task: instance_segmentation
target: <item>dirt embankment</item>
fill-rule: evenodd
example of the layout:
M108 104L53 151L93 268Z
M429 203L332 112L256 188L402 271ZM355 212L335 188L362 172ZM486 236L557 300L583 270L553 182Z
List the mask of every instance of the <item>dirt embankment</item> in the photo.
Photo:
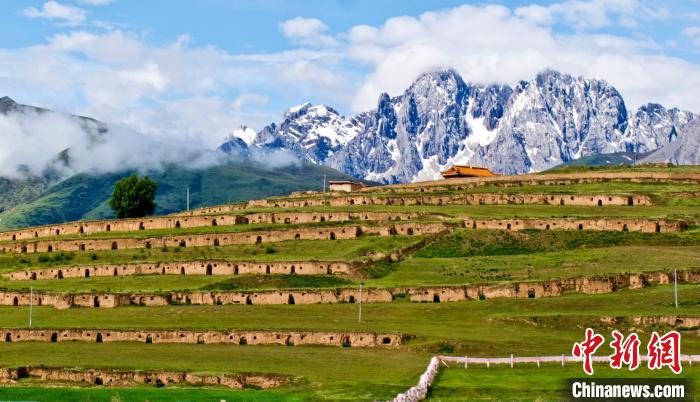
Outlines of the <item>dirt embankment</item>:
M673 280L672 273L662 272L650 272L641 274L625 274L600 277L564 279L543 281L513 282L488 285L461 285L385 288L364 288L361 296L358 288L318 289L289 289L233 292L227 291L183 291L160 294L82 293L73 294L65 293L34 293L32 300L29 292L9 291L0 291L0 304L9 306L48 305L61 309L73 307L95 307L110 308L129 305L150 306L163 306L175 304L195 304L212 305L235 304L307 304L330 303L358 303L362 297L362 303L381 303L407 298L413 302L450 302L499 298L532 298L561 296L567 293L595 294L615 292L621 289L638 289L659 284L668 284ZM700 271L678 271L678 283L700 283Z
M26 379L52 385L64 385L61 383L68 383L84 385L89 384L99 386L124 386L145 385L164 386L182 383L198 386L221 386L236 389L250 388L267 389L278 387L289 382L289 378L279 375L251 374L246 373L217 375L202 375L178 372L126 371L122 370L92 369L79 371L62 368L30 367L22 367L18 368L0 368L0 383L9 384L17 384L18 381Z
M291 228L286 230L258 231L223 233L193 234L178 236L168 236L144 238L133 238L58 240L19 241L3 244L0 248L1 252L24 253L44 253L62 251L80 251L155 248L166 247L188 247L221 246L237 244L259 244L295 240L330 240L353 239L363 234L375 234L380 236L401 235L414 235L438 233L445 230L446 225L439 223L429 223L407 222L386 225L366 226L339 226L312 228Z
M55 343L76 341L97 343L118 342L206 344L267 345L284 345L288 346L305 345L350 347L395 347L401 345L402 335L393 333L343 332L249 330L206 330L198 331L176 330L124 330L102 329L25 329L1 328L0 333L4 342L48 342Z

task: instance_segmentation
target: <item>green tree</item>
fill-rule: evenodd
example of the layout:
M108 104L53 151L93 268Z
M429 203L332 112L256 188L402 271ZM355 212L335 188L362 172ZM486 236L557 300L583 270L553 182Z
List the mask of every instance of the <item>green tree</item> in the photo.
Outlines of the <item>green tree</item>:
M114 210L118 218L132 218L141 217L152 214L155 210L156 206L155 201L155 194L158 186L156 182L147 177L140 178L133 174L132 176L122 179L115 183L115 188L109 203L110 207Z

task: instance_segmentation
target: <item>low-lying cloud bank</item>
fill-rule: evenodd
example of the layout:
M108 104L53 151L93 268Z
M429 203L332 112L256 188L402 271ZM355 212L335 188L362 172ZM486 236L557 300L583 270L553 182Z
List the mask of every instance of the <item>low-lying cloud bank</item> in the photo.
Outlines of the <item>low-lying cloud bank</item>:
M143 171L157 170L167 165L173 164L189 169L201 169L232 161L250 160L260 166L273 169L299 163L298 159L286 150L276 149L270 150L250 149L244 154L227 154L206 144L200 136L183 134L154 136L143 134L124 126L107 124L54 112L24 111L20 113L0 114L0 177L16 179L29 175L40 176L50 172L59 179L78 173L105 173L131 169Z

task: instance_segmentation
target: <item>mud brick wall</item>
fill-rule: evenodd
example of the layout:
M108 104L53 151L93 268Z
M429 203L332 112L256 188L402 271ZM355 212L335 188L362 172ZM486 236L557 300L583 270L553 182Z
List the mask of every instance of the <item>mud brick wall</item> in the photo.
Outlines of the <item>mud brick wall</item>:
M243 261L235 262L212 260L210 261L194 261L163 263L122 264L111 264L76 266L72 266L11 272L3 275L11 280L35 280L106 276L157 275L219 275L262 274L335 275L348 275L352 270L352 265L344 262L293 261L277 262L249 262Z
M551 230L586 230L609 231L622 231L658 233L680 232L688 228L687 222L681 221L650 219L606 218L572 219L562 218L538 219L479 219L474 218L463 221L466 228L481 229L518 230L530 229Z
M356 347L394 347L401 344L402 335L393 333L382 334L362 332L327 332L305 331L261 331L249 330L241 331L235 330L213 331L209 330L197 331L171 330L122 330L100 329L19 329L5 328L0 330L3 342L21 342L25 341L40 342L70 342L74 341L99 343L108 342L172 343L201 344L270 345L310 345Z

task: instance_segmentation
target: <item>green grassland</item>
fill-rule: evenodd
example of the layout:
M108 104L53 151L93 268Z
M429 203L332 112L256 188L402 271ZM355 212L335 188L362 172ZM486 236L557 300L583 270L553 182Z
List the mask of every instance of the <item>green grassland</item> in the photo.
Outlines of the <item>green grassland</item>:
M306 399L326 398L356 400L387 398L413 385L433 353L494 357L514 355L527 356L569 354L572 343L581 338L585 327L589 326L606 335L612 328L597 317L618 317L622 322L614 327L625 332L634 326L642 339L647 339L651 330L669 330L664 326L641 327L624 321L624 317L644 315L700 315L700 285L680 286L681 307L674 309L672 288L668 286L602 295L571 295L558 298L526 299L498 299L469 302L433 304L409 303L368 304L363 306L363 322L357 322L357 304L276 306L175 306L144 308L90 309L53 310L42 306L34 309L35 328L95 328L290 329L384 331L397 331L417 336L398 349L348 349L332 347L314 347L109 343L0 343L0 366L42 365L60 367L190 371L200 373L259 372L292 375L300 380L269 394L272 400L288 393ZM543 376L543 397L558 390L558 381L581 374L580 368L572 364L564 368L546 365L538 371L531 367L492 368L493 372L474 367L474 379L464 377L460 368L449 369L440 376L434 388L434 398L458 398L462 392L478 393L500 374L502 379L514 378L510 385L502 384L485 395L495 398L522 398L529 389L524 378ZM26 325L28 308L0 308L0 327L17 327ZM682 353L700 353L700 338L689 332L684 332ZM684 373L697 381L698 373L686 367ZM266 399L268 393L260 393L259 398ZM610 376L601 366L599 371Z
M0 366L11 367L26 365L42 365L51 367L144 369L153 370L167 370L203 373L259 372L280 374L295 377L302 376L297 382L280 389L254 393L255 400L268 400L268 391L270 399L285 399L293 395L305 400L311 398L358 400L371 400L376 397L388 398L411 386L415 382L430 358L429 353L409 351L396 352L392 350L315 347L256 346L252 347L232 345L176 345L154 344L146 348L140 344L120 343L100 344L67 343L63 344L13 343L0 346ZM133 395L144 401L142 394Z
M10 240L0 241L0 244L4 244L22 242L26 242L30 243L47 240L76 240L117 239L127 238L132 239L142 239L172 236L182 236L204 234L237 233L246 232L296 230L314 228L329 228L358 225L367 226L375 226L383 224L387 224L387 222L368 221L361 221L355 220L328 222L314 222L298 224L284 224L262 223L233 225L207 226L183 228L169 228L133 231L121 231L99 232L88 234L73 234L33 238L26 241L19 240L15 241ZM435 222L435 219L418 219L411 221L431 222Z
M542 364L539 369L535 364L519 364L513 369L506 365L486 367L481 365L471 365L465 370L463 366L451 363L449 368L443 367L436 378L429 396L428 401L451 401L534 400L542 401L553 400L569 400L571 394L565 382L570 379L587 377L583 374L580 364L569 363L563 367L554 363ZM595 374L587 379L594 381L598 378L685 378L696 396L700 386L700 370L695 366L685 366L682 373L677 376L668 370L650 370L643 366L632 372L626 369L615 370L601 363L594 365Z
M593 172L598 173L605 173L609 172L613 173L628 172L642 172L665 173L700 173L700 166L696 165L655 166L646 164L632 166L628 165L622 166L592 166L588 165L580 166L566 166L558 167L539 173L542 174L579 173L589 173Z
M35 328L178 329L265 329L397 332L417 337L407 343L406 349L439 352L443 344L448 343L455 353L466 353L472 356L492 356L506 353L552 355L570 352L570 340L579 337L583 324L598 328L608 328L598 317L620 317L669 315L700 316L700 285L679 285L680 308L673 308L673 287L665 285L641 290L627 290L609 294L591 295L570 294L562 297L530 299L489 299L481 301L442 303L419 303L403 302L363 304L363 322L358 322L358 304L274 305L229 305L217 306L203 305L148 307L124 307L112 309L78 308L59 310L44 306L34 307L33 324ZM28 318L29 307L0 307L0 327L26 327ZM700 337L688 334L684 339L684 350L688 353L700 353ZM7 344L0 343L0 356L3 349Z
M0 272L8 272L22 269L55 267L59 266L93 264L112 264L145 263L200 260L257 261L306 261L310 260L327 261L357 261L372 253L394 251L414 245L425 239L425 236L380 236L364 235L354 239L340 240L298 240L261 244L235 245L200 247L178 247L143 249L106 250L79 252L67 252L36 254L0 254Z
M270 390L262 391L249 389L241 390L179 386L175 385L162 388L140 386L128 388L117 387L102 388L89 387L82 384L69 384L63 387L41 387L30 381L21 381L18 385L11 387L0 387L0 400L55 402L73 402L112 401L116 402L129 401L188 402L233 401L249 402L268 401L301 401L306 399L301 396L295 395L292 390L284 391Z
M348 279L337 277L289 275L258 276L254 275L222 276L137 275L132 276L78 278L67 278L60 280L11 281L4 278L0 279L0 288L28 290L31 286L36 291L71 292L168 292L174 290L245 290L299 288L332 288L356 286L361 282L367 287L390 287L473 284L489 284L514 281L531 281L666 271L700 270L700 245L683 247L677 246L624 246L589 249L579 249L528 254L440 258L409 257L396 264L377 264L388 267L378 278ZM630 266L630 261L638 261L634 266Z
M166 292L172 290L241 290L248 289L341 287L356 286L362 283L369 287L390 287L436 285L479 284L519 281L561 279L663 271L700 269L700 232L696 230L676 234L572 231L509 231L457 229L452 233L440 236L425 247L393 264L378 262L363 269L370 277L345 280L305 278L294 275L281 275L272 277L238 276L231 277L213 276L144 275L120 277L69 278L59 280L12 281L0 278L0 288L28 290L30 286L39 291L79 292L102 291L129 292ZM415 244L423 239L405 236L386 237L363 236L354 240L281 242L273 245L230 246L205 248L211 258L263 261L316 259L323 256L331 260L358 260L369 252L395 250ZM103 251L93 260L82 253L53 254L64 264L119 262L131 262L130 255L146 261L168 261L188 255L198 259L195 248L184 248L177 251L169 249ZM23 268L32 263L26 258L42 258L30 255L10 259L6 254L7 267ZM23 258L25 263L18 262L16 258Z
M294 207L265 210L269 212L356 212L362 211L381 212L410 212L441 215L447 218L464 216L490 218L506 218L515 217L523 219L530 218L622 217L633 218L665 218L688 219L694 220L700 218L700 205L695 201L689 202L685 198L672 205L628 206L589 206L517 204L483 205L411 205L407 206L391 205L335 206Z
M574 250L531 254L453 258L407 258L386 276L380 279L364 281L369 285L389 287L453 284L482 284L515 281L531 281L603 276L636 273L681 270L700 270L700 246L684 247L640 246L622 246L606 248ZM630 261L636 261L633 267Z
M224 330L229 329L396 332L407 335L402 346L393 349L365 348L113 343L80 343L0 342L0 367L39 365L55 367L185 371L199 373L259 372L290 376L292 382L276 390L261 391L179 386L160 388L140 387L111 389L77 386L70 388L38 388L38 380L23 380L15 387L0 387L0 400L307 400L330 399L361 400L387 399L415 384L434 353L481 357L534 356L570 354L572 344L582 338L584 328L591 327L608 336L613 328L626 332L635 330L645 342L652 330L669 331L671 326L634 324L634 316L700 316L700 284L679 285L679 308L674 307L673 286L666 285L594 295L572 293L550 298L492 299L445 303L413 303L403 294L391 303L363 303L362 321L358 321L359 304L267 305L172 305L159 307L79 308L59 310L46 306L33 306L33 328L173 329ZM700 185L671 183L645 184L609 181L601 183L504 187L492 184L466 190L422 193L403 188L373 196L420 196L463 193L546 194L647 194L655 201L653 206L466 205L422 206L327 206L296 208L256 208L241 212L381 211L426 213L418 221L450 223L453 232L441 235L395 262L381 261L361 266L365 277L282 275L195 276L167 275L73 278L59 280L13 281L0 278L0 288L66 292L168 292L176 290L237 291L245 290L368 287L397 287L518 282L663 271L700 269L700 231L695 220L700 219ZM0 253L0 273L23 269L92 264L148 263L197 260L253 261L332 261L365 262L370 255L406 249L428 239L424 236L361 236L353 240L291 241L252 245L114 250L17 255ZM430 400L560 400L564 379L583 375L579 364L551 365L536 366L447 368L440 373L430 394ZM534 230L520 231L472 230L460 228L463 216L490 218L610 217L687 219L691 229L681 233L655 233ZM355 224L326 222L306 225L276 225L264 224L172 229L62 237L58 239L87 238L146 237ZM0 327L27 328L29 307L0 306ZM663 171L700 173L700 168L602 168L564 167L565 172ZM700 354L700 336L695 328L683 329L682 353ZM596 376L669 376L669 372L614 371L597 364ZM169 190L165 205L178 205L177 188L189 182L182 177ZM700 369L684 367L683 376L700 386ZM102 203L80 216L86 218L104 216ZM202 192L215 183L202 175Z
M28 290L32 288L36 291L75 293L86 292L101 292L166 293L183 290L224 291L278 289L353 287L355 283L349 279L337 276L317 275L246 275L233 276L179 275L155 275L113 276L86 278L67 278L60 280L15 281L0 280L0 288Z
M346 180L350 177L332 169L308 163L293 164L282 168L269 168L253 162L233 161L199 169L184 169L174 165L147 174L159 184L156 196L157 214L164 214L186 210L185 191L190 188L190 206L194 208L255 199L276 195L284 195L294 191L322 189L324 176L329 180ZM126 171L115 173L91 175L85 174L76 175L48 187L42 186L27 202L17 205L12 204L5 211L0 213L0 229L18 228L86 219L102 219L113 218L114 214L107 204L116 181L135 172Z
M638 183L612 180L603 182L585 183L573 183L564 185L552 184L522 184L516 183L505 185L497 183L486 183L482 185L463 189L448 189L431 191L422 193L413 191L409 188L396 188L386 191L371 192L371 189L362 193L383 197L394 197L400 195L405 195L411 197L433 197L437 195L478 194L541 194L592 195L596 194L609 195L631 195L670 196L676 193L691 193L700 191L700 185L664 182L652 183Z

